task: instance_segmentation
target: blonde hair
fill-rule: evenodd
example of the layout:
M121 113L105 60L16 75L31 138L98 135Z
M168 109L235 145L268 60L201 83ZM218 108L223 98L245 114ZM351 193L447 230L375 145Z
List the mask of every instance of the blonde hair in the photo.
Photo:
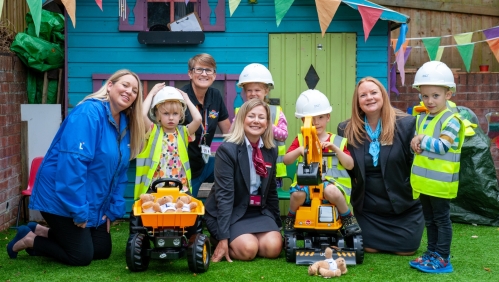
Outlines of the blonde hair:
M185 114L186 108L182 103L177 100L168 100L156 105L154 110L156 118L159 124L159 117L158 110L161 106L162 109L171 111L172 107L173 109L174 110L178 110L180 113L181 118L180 116L179 124L182 124L185 118Z
M355 147L358 147L363 144L366 136L365 124L364 117L365 119L365 114L360 107L359 100L358 90L361 84L365 82L371 82L375 84L379 87L383 100L383 104L380 115L382 129L379 140L382 145L392 145L395 132L395 122L397 116L408 116L404 112L395 109L391 106L388 94L382 83L378 80L372 77L364 77L357 83L352 100L352 117L347 123L344 133L344 137L348 139L348 143Z
M268 104L270 104L270 99L268 98L268 94L269 96L271 90L269 84L261 82L248 82L243 84L242 83L242 87L244 91L246 91L245 87L249 84L253 83L258 84L264 85L263 86L266 91L267 89L267 93L264 97L264 102Z
M192 68L194 68L196 63L199 63L210 67L214 69L216 74L216 63L213 57L210 55L206 53L202 53L194 56L188 61L188 71L191 71Z
M97 99L103 101L109 101L109 95L107 88L110 81L113 84L119 81L120 78L126 75L131 75L136 78L138 85L138 92L135 100L130 107L124 110L125 115L129 118L129 122L128 127L130 131L130 160L134 159L140 152L144 136L145 129L143 121L142 105L143 99L143 88L140 80L137 74L125 69L117 71L113 74L111 76L101 88L95 92L85 97L79 104L80 104L89 99Z
M232 130L229 134L225 139L225 141L237 144L243 144L245 140L244 121L248 113L253 109L259 106L264 106L267 116L267 127L262 136L261 137L265 148L269 149L275 147L274 142L273 131L269 106L265 102L258 99L250 99L242 105L236 116L236 118L232 127Z

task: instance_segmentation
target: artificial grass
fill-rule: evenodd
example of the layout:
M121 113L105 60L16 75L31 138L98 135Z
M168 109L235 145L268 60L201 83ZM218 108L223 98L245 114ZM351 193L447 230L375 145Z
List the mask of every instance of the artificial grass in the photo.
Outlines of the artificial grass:
M225 261L210 264L209 270L202 274L194 274L189 271L186 258L172 261L152 260L146 272L132 273L127 269L125 257L125 250L128 237L128 221L118 223L112 226L113 251L109 260L94 261L88 267L70 267L48 258L40 257L31 257L24 251L20 252L17 259L10 259L5 250L7 244L15 235L15 230L8 230L0 233L0 240L3 244L3 253L0 257L0 281L132 281L136 282L149 281L303 281L323 280L321 277L311 277L307 275L307 267L286 262L283 252L279 258L274 260L258 258L250 262L235 261L231 264ZM348 281L499 281L499 260L497 259L499 251L499 228L494 227L453 224L453 240L451 249L454 272L449 274L425 274L409 267L408 262L414 257L404 257L388 254L365 254L364 264L348 267L348 273L341 277L333 278ZM426 234L423 239L417 255L421 254L426 249Z

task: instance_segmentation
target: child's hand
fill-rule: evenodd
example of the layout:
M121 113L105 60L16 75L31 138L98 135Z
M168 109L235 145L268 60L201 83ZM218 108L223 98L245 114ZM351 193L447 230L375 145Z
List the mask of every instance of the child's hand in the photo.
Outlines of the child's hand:
M302 146L301 145L298 149L300 153L301 156L304 156L304 152L305 148Z
M422 140L424 136L423 134L418 134L420 135L416 135L412 140L410 145L412 150L417 154L421 154L422 152L421 146L420 145Z
M177 89L181 94L185 102L190 101L190 100L187 93L177 88Z
M163 83L157 83L151 90L148 95L152 95L153 98L159 91L165 87L165 82L161 82Z
M322 149L326 149L331 150L335 152L339 149L337 146L330 142L323 142L321 143Z

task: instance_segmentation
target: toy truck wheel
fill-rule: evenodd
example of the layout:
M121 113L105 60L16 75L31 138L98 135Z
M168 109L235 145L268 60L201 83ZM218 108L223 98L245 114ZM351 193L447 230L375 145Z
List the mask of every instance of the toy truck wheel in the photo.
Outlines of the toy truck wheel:
M284 235L284 244L286 260L288 262L296 262L296 235L292 234L294 235L285 234L287 235Z
M363 239L362 235L355 235L345 238L346 243L349 248L355 248L356 264L362 264L364 259Z
M208 237L204 234L195 234L190 237L189 245L187 251L187 257L189 269L194 273L203 273L207 271L209 267L211 256L211 246Z
M144 271L148 268L150 257L147 256L146 251L150 247L149 238L144 234L136 233L130 235L127 243L126 250L126 262L129 270L133 272L137 272Z

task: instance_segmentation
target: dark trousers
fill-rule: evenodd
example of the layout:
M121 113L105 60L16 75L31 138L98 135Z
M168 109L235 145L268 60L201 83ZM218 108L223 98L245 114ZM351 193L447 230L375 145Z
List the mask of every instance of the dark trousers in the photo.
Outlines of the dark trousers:
M48 237L36 236L33 248L37 254L53 258L65 264L76 266L82 266L89 265L92 260L103 259L109 258L112 248L111 234L107 232L107 224L103 224L98 227L85 228L81 228L75 225L72 218L64 217L44 212L40 212L50 227Z
M452 238L452 223L450 219L450 199L445 199L421 194L420 199L425 220L425 224L427 231L428 251L437 252L445 259L450 255L450 249Z

